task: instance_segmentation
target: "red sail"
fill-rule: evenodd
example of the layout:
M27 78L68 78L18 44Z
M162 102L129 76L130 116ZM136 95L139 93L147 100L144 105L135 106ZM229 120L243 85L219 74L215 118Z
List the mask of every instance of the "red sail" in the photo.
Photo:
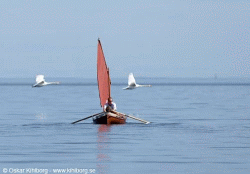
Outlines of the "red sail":
M109 75L109 70L106 64L106 63L103 51L100 40L98 39L97 57L97 78L99 91L100 103L102 108L105 104L107 100L110 96L110 87L111 83Z

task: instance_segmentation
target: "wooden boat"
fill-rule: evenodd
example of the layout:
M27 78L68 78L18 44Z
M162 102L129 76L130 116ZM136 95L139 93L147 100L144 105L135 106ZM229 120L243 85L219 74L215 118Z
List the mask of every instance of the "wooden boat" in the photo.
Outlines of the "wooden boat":
M116 114L109 112L105 113L105 112L101 113L100 115L93 117L93 122L96 124L125 124L126 122L126 115L125 115L121 113Z
M97 55L97 77L99 94L100 102L101 107L103 108L107 101L110 96L111 98L111 82L109 73L109 69L107 66L105 58L100 40L98 38ZM101 113L93 117L93 122L96 124L125 124L127 116L124 114L116 112L117 113L105 112L101 112Z
M106 63L103 51L100 40L98 38L97 57L97 76L99 95L100 101L100 105L102 109L106 103L109 97L111 97L111 82L109 72L109 70ZM87 119L92 118L94 123L97 124L108 124L106 125L115 124L125 124L126 122L127 117L141 122L145 124L151 123L147 121L136 117L115 111L111 111L113 112L101 112L84 118L73 122L71 123L74 124L83 121Z

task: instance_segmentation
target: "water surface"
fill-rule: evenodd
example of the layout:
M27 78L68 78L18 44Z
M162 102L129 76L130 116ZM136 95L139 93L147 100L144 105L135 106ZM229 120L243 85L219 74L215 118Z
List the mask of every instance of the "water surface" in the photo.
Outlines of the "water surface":
M151 88L140 88L133 90L122 90L127 84L127 79L112 79L112 95L119 111L150 121L148 125L143 124L135 120L128 119L126 125L114 125L110 126L93 124L91 119L73 125L69 123L101 111L99 103L99 97L96 79L73 79L61 78L61 85L49 86L38 88L31 88L34 79L1 79L0 84L1 109L0 118L1 122L0 131L0 159L1 173L4 168L27 168L48 169L48 173L54 173L52 169L62 169L69 168L88 169L88 172L99 173L202 173L250 173L250 166L250 111L249 107L250 95L250 79L185 79L145 78L137 79L138 84L152 84ZM58 79L47 80L53 81Z

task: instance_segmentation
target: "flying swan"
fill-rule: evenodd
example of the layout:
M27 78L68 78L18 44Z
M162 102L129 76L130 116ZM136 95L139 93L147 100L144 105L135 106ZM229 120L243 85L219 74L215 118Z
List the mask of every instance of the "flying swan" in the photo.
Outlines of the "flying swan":
M44 75L37 75L36 78L36 84L35 84L31 87L40 87L51 84L60 84L60 82L46 82L44 78Z
M137 87L151 87L151 85L142 85L136 84L135 77L134 79L133 73L130 73L128 77L128 86L125 88L122 89L133 89Z

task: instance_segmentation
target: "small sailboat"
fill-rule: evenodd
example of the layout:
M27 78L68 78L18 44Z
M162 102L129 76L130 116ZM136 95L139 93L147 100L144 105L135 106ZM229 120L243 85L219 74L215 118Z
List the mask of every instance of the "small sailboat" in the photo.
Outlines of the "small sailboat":
M126 88L122 88L126 90L127 89L134 89L138 87L151 87L151 85L142 85L136 84L135 77L134 79L133 73L130 73L128 77L128 86Z
M59 82L46 82L44 78L44 75L37 75L36 78L36 84L35 84L31 87L40 87L52 84L56 84L56 85L61 83Z
M98 38L97 55L97 77L99 94L100 102L100 106L103 108L107 101L111 96L111 82L109 73L109 69L107 66L104 55L101 43L99 39ZM73 124L85 120L89 118L92 118L94 123L97 124L125 124L126 122L127 117L140 121L146 124L151 123L147 121L130 115L129 115L115 111L109 112L104 112L104 111L87 117L76 121L71 124Z
M97 59L97 77L99 93L100 103L101 107L103 108L107 101L110 96L111 98L111 82L109 72L109 68L108 68L106 63L105 58L100 40L98 39ZM126 121L126 116L123 114L116 114L109 112L105 112L97 116L93 117L93 122L97 124L124 124Z

